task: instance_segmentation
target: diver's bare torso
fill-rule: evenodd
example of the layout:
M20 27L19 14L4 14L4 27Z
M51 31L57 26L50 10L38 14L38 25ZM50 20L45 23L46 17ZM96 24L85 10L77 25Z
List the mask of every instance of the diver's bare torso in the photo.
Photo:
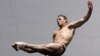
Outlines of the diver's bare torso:
M54 35L53 38L53 42L56 43L62 43L67 45L71 40L74 34L75 30L74 28L70 29L68 24L67 26L66 24L66 26L59 30L55 31L53 35Z

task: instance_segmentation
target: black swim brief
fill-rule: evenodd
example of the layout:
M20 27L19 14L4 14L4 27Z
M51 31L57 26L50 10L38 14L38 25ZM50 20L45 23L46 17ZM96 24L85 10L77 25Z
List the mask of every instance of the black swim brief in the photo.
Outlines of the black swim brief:
M48 56L60 56L64 53L66 49L66 45L64 44L62 44L61 48L55 51L50 55Z

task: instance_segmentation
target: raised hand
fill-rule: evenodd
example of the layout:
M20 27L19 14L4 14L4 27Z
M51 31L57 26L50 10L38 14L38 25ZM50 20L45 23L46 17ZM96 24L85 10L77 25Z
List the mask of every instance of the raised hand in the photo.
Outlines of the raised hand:
M88 0L88 7L89 9L93 9L93 4L91 0Z

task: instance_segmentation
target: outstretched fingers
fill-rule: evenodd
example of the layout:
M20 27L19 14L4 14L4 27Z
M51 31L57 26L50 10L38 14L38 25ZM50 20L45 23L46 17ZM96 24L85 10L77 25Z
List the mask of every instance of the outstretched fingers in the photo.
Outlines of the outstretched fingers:
M91 9L93 8L93 4L91 0L88 0L88 8L92 8Z

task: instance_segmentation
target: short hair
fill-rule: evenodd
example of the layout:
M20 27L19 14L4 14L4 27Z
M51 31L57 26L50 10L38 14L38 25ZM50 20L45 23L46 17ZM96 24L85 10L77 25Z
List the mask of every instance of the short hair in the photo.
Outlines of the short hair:
M68 18L64 15L58 15L59 18L60 16L63 17L66 21L67 19Z

